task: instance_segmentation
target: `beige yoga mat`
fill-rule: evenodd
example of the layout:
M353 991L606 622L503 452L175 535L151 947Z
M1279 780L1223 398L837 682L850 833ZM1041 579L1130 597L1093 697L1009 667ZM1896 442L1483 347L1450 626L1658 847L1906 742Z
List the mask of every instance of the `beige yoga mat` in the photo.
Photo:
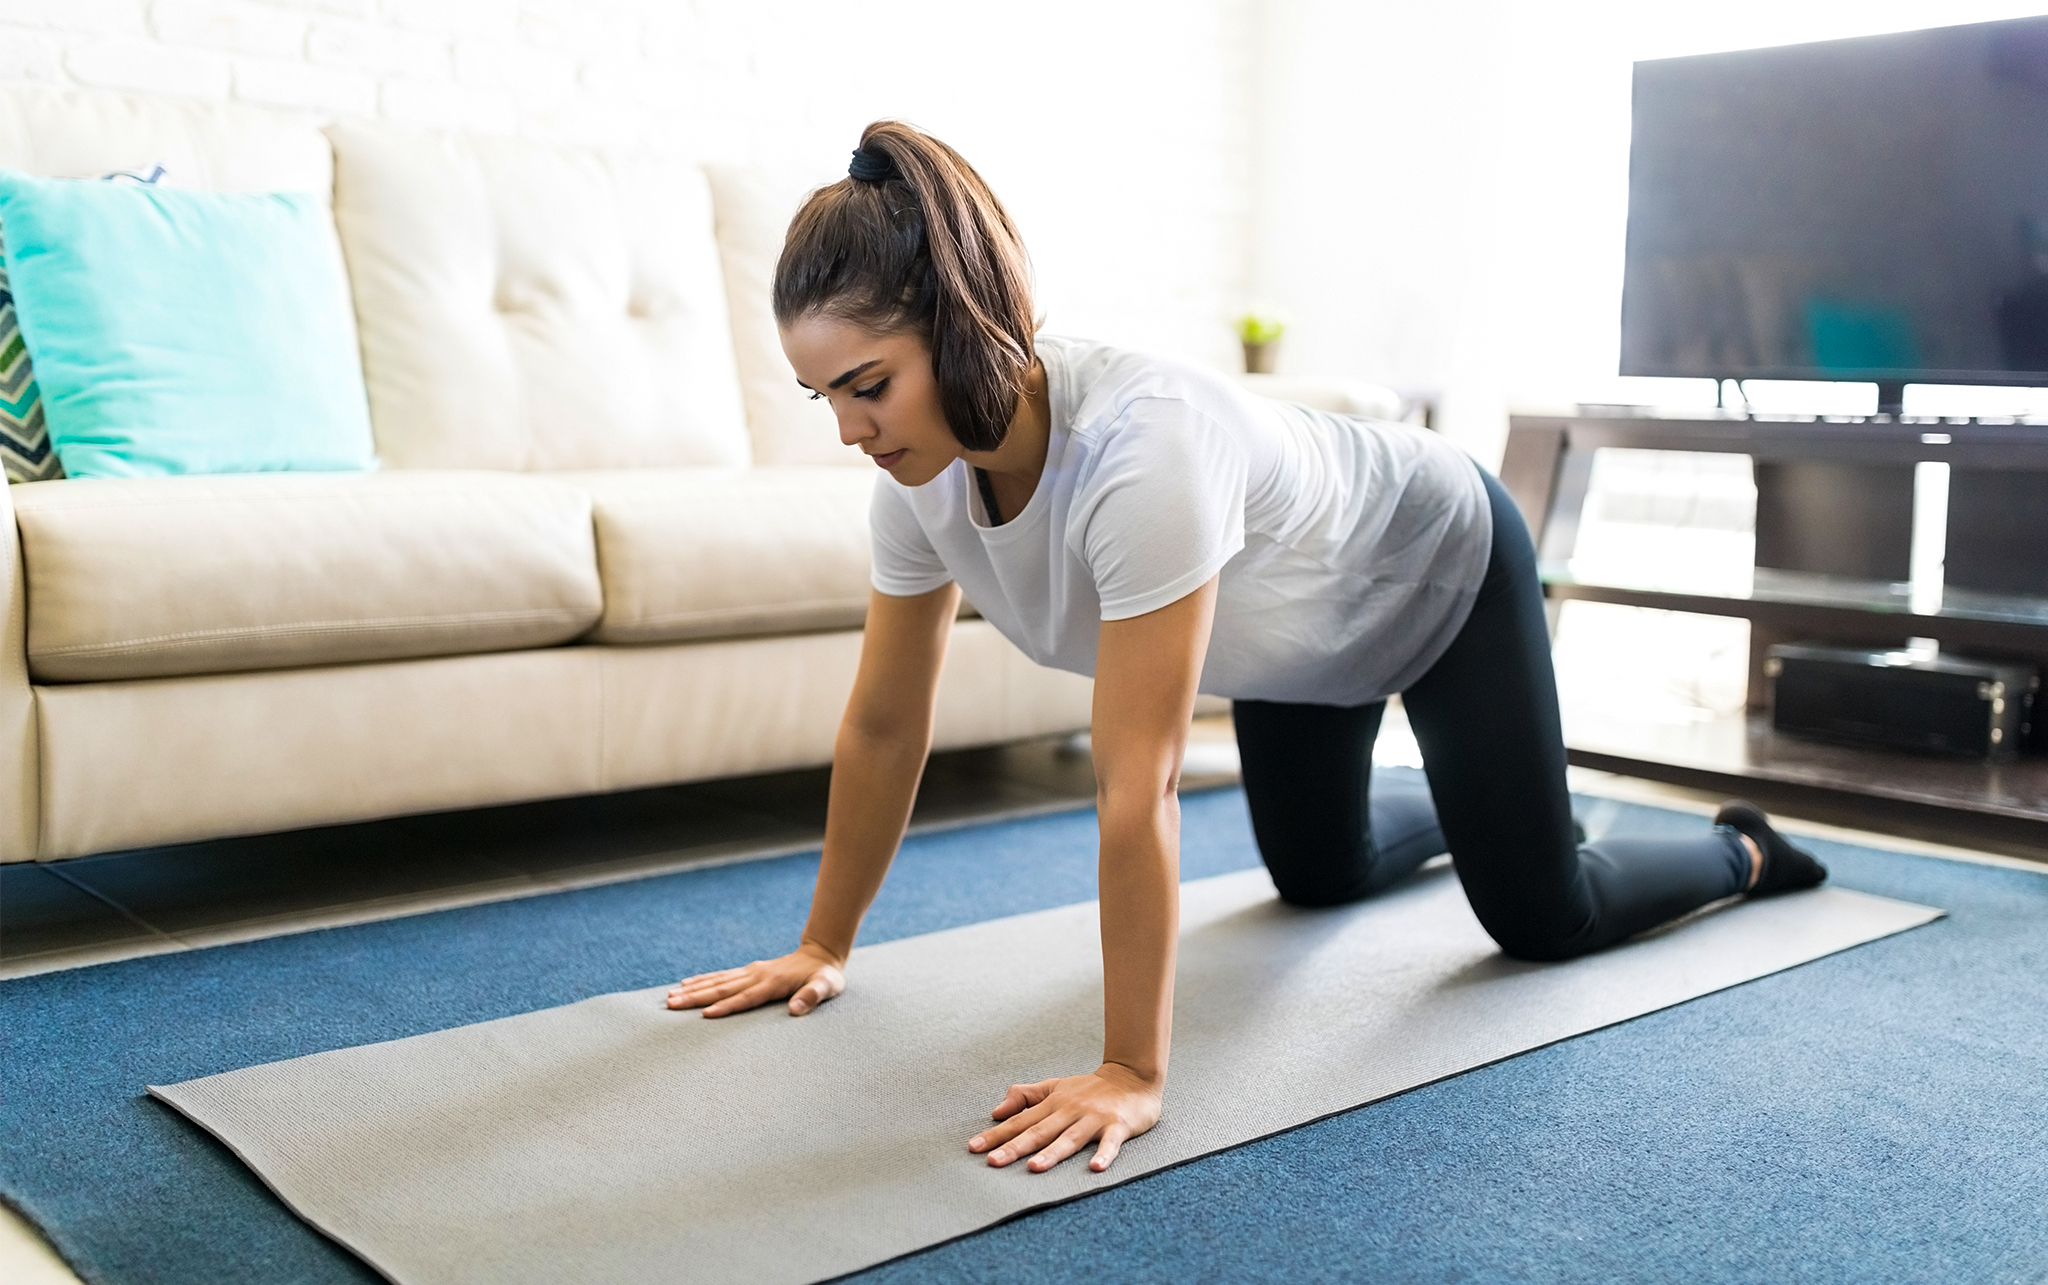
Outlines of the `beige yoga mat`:
M1336 910L1298 911L1279 905L1262 870L1185 884L1174 1047L1165 1119L1100 1176L1075 1158L1044 1175L990 1168L963 1148L1008 1084L1091 1069L1099 1058L1101 992L1096 907L1087 903L858 949L847 994L800 1020L777 1007L715 1022L663 1008L664 988L606 995L564 1007L150 1089L222 1140L302 1217L402 1285L812 1281L856 1270L1094 1190L1929 922L1940 911L1834 888L1730 906L1606 953L1564 964L1529 965L1503 958L1475 921L1454 877L1439 869L1372 901Z

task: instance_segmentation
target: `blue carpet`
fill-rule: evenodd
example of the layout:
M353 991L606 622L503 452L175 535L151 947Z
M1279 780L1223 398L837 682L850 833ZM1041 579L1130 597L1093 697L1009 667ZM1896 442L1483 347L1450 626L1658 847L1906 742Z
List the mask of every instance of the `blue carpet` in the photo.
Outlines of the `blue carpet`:
M863 1273L860 1281L1526 1281L1701 1280L1778 1282L1945 1281L2043 1283L2048 1260L2048 877L1819 842L1841 885L1946 908L1939 923L1119 1187ZM138 1089L262 1062L552 1006L784 950L804 917L816 858L797 856L11 981L0 986L0 1194L42 1227L87 1280L97 1282L358 1282L375 1276L285 1212L231 1155ZM912 838L862 936L872 942L1093 898L1094 816L1081 812ZM1256 863L1241 796L1230 790L1185 800L1184 877L1200 878ZM1646 832L1701 824L1670 812L1585 800L1588 829Z

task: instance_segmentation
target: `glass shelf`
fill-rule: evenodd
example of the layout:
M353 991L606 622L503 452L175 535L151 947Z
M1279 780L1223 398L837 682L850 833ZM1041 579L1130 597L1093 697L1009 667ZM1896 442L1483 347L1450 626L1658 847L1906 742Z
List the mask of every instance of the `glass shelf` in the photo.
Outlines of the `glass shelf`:
M1851 747L1800 739L1775 732L1762 714L1735 715L1684 725L1622 719L1567 707L1563 712L1567 746L1576 765L1725 791L1742 791L1744 781L1767 782L1804 791L1853 798L1882 798L1952 813L2002 817L2040 827L2031 833L2033 848L2048 840L2048 758L2030 754L2004 763L1918 755L1893 750Z
M1681 408L1623 403L1577 403L1570 418L1600 420L1617 420L1784 425L1820 424L1886 426L1903 425L1937 429L1945 426L2048 427L2048 419L2037 414L1987 415L1886 414L1882 413L1853 414L1823 411L1747 410L1728 408Z
M1741 579L1718 578L1712 586L1645 579L1629 583L1618 577L1587 578L1575 574L1571 562L1543 562L1538 572L1544 584L1631 593L1848 609L1886 615L1915 616L1936 620L1967 620L2048 628L2048 596L2009 595L1946 587L1936 600L1918 601L1909 583L1864 581L1815 574L1757 568Z

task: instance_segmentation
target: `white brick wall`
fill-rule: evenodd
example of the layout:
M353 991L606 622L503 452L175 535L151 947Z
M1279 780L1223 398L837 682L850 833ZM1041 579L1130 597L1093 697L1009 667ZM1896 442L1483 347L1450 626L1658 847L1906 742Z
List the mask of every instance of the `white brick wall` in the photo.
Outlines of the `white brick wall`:
M868 119L891 114L918 122L960 148L992 180L1026 230L1051 326L1231 364L1235 358L1228 320L1245 303L1248 33L1256 0L1045 0L1026 9L925 0L543 0L0 0L0 79L281 106L574 143L648 148L717 160L764 163L831 177Z
M84 86L130 90L197 98L226 98L231 81L230 60L223 54L206 50L176 50L145 38L114 36L87 38L65 46L62 65L69 79Z
M286 59L296 58L306 49L307 21L302 13L248 0L155 0L150 9L150 28L155 35L169 45L202 47Z

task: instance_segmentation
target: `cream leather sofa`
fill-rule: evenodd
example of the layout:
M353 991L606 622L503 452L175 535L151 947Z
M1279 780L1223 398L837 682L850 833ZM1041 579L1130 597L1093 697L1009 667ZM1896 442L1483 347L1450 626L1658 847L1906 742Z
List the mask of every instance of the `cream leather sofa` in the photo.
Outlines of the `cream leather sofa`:
M381 471L43 482L6 487L0 506L0 860L50 859L167 843L826 763L859 650L868 572L865 509L876 471L838 443L829 412L806 402L781 356L768 310L768 278L795 195L746 172L224 106L18 87L0 91L0 166L65 177L163 163L173 185L230 190L309 190L329 197L352 288ZM956 748L1085 727L1091 684L1032 664L978 618L957 622L938 703L936 744Z
M360 345L382 470L368 475L286 474L49 482L6 487L0 524L0 859L39 859L397 814L640 786L825 762L857 657L867 588L865 509L876 471L837 443L829 415L803 402L775 346L765 287L786 214L748 174L723 174L718 195L697 167L228 107L85 93L13 88L0 93L0 165L62 176L162 162L182 187L329 192L357 306ZM958 623L939 702L937 743L961 747L1086 726L1090 684L1031 665L982 621Z

